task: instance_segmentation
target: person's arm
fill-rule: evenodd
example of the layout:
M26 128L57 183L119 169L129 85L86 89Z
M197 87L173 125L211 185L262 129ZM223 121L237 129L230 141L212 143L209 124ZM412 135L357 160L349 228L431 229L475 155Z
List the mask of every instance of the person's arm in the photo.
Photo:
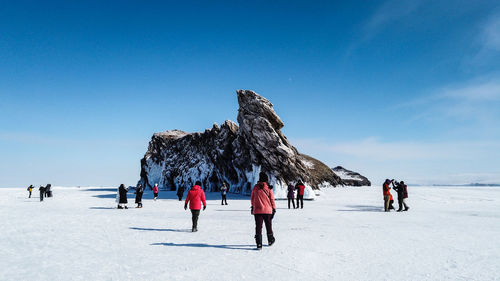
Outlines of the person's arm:
M206 205L205 194L203 190L202 191L201 198L203 205L203 210L207 209L206 208Z
M270 190L270 199L273 211L274 210L276 210L275 199L274 194L272 190Z

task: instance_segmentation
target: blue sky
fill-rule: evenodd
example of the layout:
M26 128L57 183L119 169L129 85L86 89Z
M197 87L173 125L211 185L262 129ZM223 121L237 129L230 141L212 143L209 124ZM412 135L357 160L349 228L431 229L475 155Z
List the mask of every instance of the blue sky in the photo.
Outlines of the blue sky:
M415 183L435 183L500 182L500 3L496 1L453 1L402 0L398 1L257 1L84 1L80 3L63 1L2 1L0 7L0 186L19 186L50 183L57 185L100 185L135 184L139 176L139 162L153 133L170 129L201 131L227 119L236 120L237 111L236 89L252 89L270 100L285 123L284 133L300 151L318 158L330 166L341 165L366 175L376 184L386 177L403 179Z

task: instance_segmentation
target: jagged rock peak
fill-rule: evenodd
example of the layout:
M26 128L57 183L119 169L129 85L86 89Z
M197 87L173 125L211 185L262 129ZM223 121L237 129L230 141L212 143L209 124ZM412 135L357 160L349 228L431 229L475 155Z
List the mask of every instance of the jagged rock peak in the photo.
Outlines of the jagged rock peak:
M221 126L214 123L212 128L200 133L188 133L178 130L168 131L154 134L144 157L141 161L141 182L145 185L156 183L166 189L175 189L179 186L189 187L197 180L202 181L204 190L216 191L223 182L229 183L231 192L243 193L248 194L253 186L257 181L259 172L264 171L269 175L269 183L274 186L274 192L277 198L282 198L286 197L287 184L295 184L299 179L306 184L307 190L306 197L313 198L315 193L311 189L317 189L321 187L343 185L342 180L326 165L314 158L301 154L290 143L281 131L285 124L276 113L271 102L265 98L250 90L237 90L239 108L237 118L239 125L227 119Z
M360 174L359 173L348 170L341 166L336 166L338 167L332 168L332 169L335 174L341 178L344 184L344 185L353 186L371 186L371 182L365 177Z

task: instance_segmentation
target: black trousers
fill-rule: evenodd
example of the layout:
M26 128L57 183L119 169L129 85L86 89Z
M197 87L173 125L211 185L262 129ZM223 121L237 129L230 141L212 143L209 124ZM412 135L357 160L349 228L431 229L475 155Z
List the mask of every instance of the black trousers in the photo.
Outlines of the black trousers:
M303 207L303 200L304 196L302 195L297 195L297 200L296 198L297 202L297 207L298 209L300 205L302 209ZM301 205L299 203L300 201Z
M44 196L44 192L40 192L40 201L43 201Z
M200 210L191 210L192 216L192 228L196 228L197 230L197 225L199 216L200 214Z
M32 192L33 191L29 191L29 198L31 198Z
M270 214L256 214L254 215L256 226L255 231L256 229L256 235L260 236L261 234L262 236L262 229L263 223L265 223L266 231L267 234L269 235L273 234L272 225L272 218L271 220L272 215Z
M178 195L179 201L182 201L182 195Z
M226 194L222 194L222 199L221 204L224 204L224 202L227 206L227 197L226 199L227 195Z
M294 198L288 198L288 207L290 210L290 203L294 204L293 205L294 210L295 208L295 202Z

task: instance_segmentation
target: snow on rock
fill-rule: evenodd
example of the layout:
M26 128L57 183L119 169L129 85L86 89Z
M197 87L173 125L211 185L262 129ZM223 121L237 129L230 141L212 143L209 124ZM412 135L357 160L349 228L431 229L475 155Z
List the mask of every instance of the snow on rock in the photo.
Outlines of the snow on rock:
M267 173L270 179L269 184L273 186L276 198L286 198L286 191L288 183L294 184L301 179L307 187L305 197L312 200L314 196L312 189L317 189L325 182L332 186L343 185L342 180L330 169L318 160L306 155L301 154L290 143L280 130L285 125L273 108L273 104L268 100L252 91L246 90L237 90L239 109L237 118L239 126L230 120L226 121L219 127L215 122L212 128L200 133L188 133L177 130L168 131L154 134L144 157L141 161L141 181L146 187L158 183L161 189L174 190L181 186L188 188L198 180L202 181L204 190L217 191L223 182L228 182L231 192L236 193L249 194L252 188L257 181L259 172L263 171Z
M365 177L361 175L360 174L346 169L341 166L336 166L338 167L332 168L332 169L335 174L340 177L345 185L352 186L370 186L371 182Z

